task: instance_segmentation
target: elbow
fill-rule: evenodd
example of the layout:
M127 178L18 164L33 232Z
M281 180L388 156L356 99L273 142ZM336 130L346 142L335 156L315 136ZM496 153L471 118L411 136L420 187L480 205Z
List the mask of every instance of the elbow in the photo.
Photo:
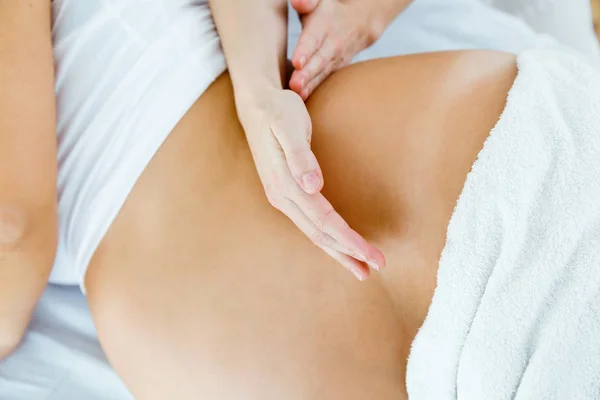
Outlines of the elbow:
M0 361L10 355L19 345L24 335L32 313L47 283L54 260L58 235L58 221L56 207L54 201L41 206L16 206L11 203L0 203L0 277L5 277L0 280Z
M4 360L9 356L16 350L20 343L22 339L23 335L14 335L13 336L7 335L7 339L0 338L0 361Z
M8 277L9 281L0 281L0 310L2 309L5 296L14 296L20 287L21 297L40 295L47 283L54 261L58 240L58 214L55 200L44 204L34 205L26 205L0 204L0 276ZM0 321L0 341L2 338L2 321ZM8 290L2 290L5 284Z
M0 204L0 268L5 264L12 264L18 260L35 258L37 263L41 262L46 269L50 268L54 258L58 235L58 219L56 202L52 200L45 203L30 206L26 205Z
M10 253L19 249L25 239L29 223L29 219L28 212L19 207L4 205L0 205L0 254Z
M52 201L46 204L33 206L17 206L0 204L0 271L9 268L14 271L10 276L16 276L29 274L40 277L48 277L54 260L58 238L58 214L55 202Z

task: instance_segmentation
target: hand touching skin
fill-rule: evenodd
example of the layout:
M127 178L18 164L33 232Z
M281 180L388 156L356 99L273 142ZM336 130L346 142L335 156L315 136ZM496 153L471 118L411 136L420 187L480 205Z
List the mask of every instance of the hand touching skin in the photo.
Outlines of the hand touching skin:
M310 147L312 124L307 110L302 98L292 91L283 89L286 56L288 0L209 0L211 11L220 37L233 87L237 113L246 135L258 173L270 203L288 217L316 244L362 280L369 276L370 268L381 269L385 264L385 258L381 252L369 244L357 233L351 229L320 192L325 182L318 163Z
M385 265L385 259L382 253L363 239L358 233L351 229L320 192L325 182L318 163L310 148L311 132L311 119L301 98L291 90L274 90L267 96L262 109L249 115L244 122L247 137L259 175L270 203L288 217L307 235L309 239L348 269L361 281L369 277L369 267L379 270Z
M303 27L302 32L292 58L292 63L295 69L288 84L290 88L306 100L319 84L333 72L338 69L349 64L356 54L373 44L381 35L389 23L409 4L411 0L380 0L376 1L362 0L291 0L292 5L300 15Z

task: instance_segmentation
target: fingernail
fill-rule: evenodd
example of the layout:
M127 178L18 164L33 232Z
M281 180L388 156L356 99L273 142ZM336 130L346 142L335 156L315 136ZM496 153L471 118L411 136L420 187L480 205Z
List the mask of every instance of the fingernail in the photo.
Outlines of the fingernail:
M356 268L357 269L353 268L351 271L358 280L362 282L363 281L366 279L360 270Z
M306 57L304 56L303 55L300 59L300 68L303 68L306 62Z
M367 263L367 259L365 255L361 253L355 253L354 256L354 258L362 262Z
M302 177L302 180L303 186L306 192L312 193L317 192L319 188L321 183L320 179L316 173L315 172L311 172L306 174Z
M369 266L369 267L378 271L381 271L381 267L376 263L372 261L367 261L367 263Z

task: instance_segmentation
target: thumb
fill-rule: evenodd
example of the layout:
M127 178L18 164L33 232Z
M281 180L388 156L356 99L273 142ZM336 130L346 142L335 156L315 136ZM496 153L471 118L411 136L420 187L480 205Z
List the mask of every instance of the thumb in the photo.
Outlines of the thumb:
M317 193L322 189L324 181L320 167L316 158L310 147L309 143L306 139L307 135L304 133L300 135L294 133L288 129L295 129L290 126L285 129L285 127L273 126L272 131L282 149L285 156L288 167L295 180L306 193L311 194ZM296 125L296 129L303 125Z
M290 0L290 2L293 8L300 14L307 14L313 12L321 0Z
M306 141L303 146L298 146L290 148L289 151L284 150L288 166L295 180L303 189L307 194L314 194L320 192L323 186L323 180L321 170L317 160L308 143Z

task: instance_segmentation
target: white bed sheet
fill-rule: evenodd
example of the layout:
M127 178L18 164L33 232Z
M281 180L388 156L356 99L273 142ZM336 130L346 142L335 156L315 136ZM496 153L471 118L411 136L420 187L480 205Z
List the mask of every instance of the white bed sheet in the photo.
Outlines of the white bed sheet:
M43 295L33 319L31 326L20 348L0 365L0 400L128 400L133 398L109 366L99 346L86 300L78 288L50 286ZM440 50L484 48L518 52L526 48L545 46L552 46L552 40L538 36L526 25L519 20L486 7L475 0L416 0L404 14L397 19L378 43L370 49L358 56L357 60L386 56ZM300 28L296 17L291 17L289 48L294 48Z
M50 285L46 290L39 303L28 332L21 346L17 352L0 365L0 399L5 400L128 400L133 398L108 364L100 348L86 300L78 287L62 287Z

